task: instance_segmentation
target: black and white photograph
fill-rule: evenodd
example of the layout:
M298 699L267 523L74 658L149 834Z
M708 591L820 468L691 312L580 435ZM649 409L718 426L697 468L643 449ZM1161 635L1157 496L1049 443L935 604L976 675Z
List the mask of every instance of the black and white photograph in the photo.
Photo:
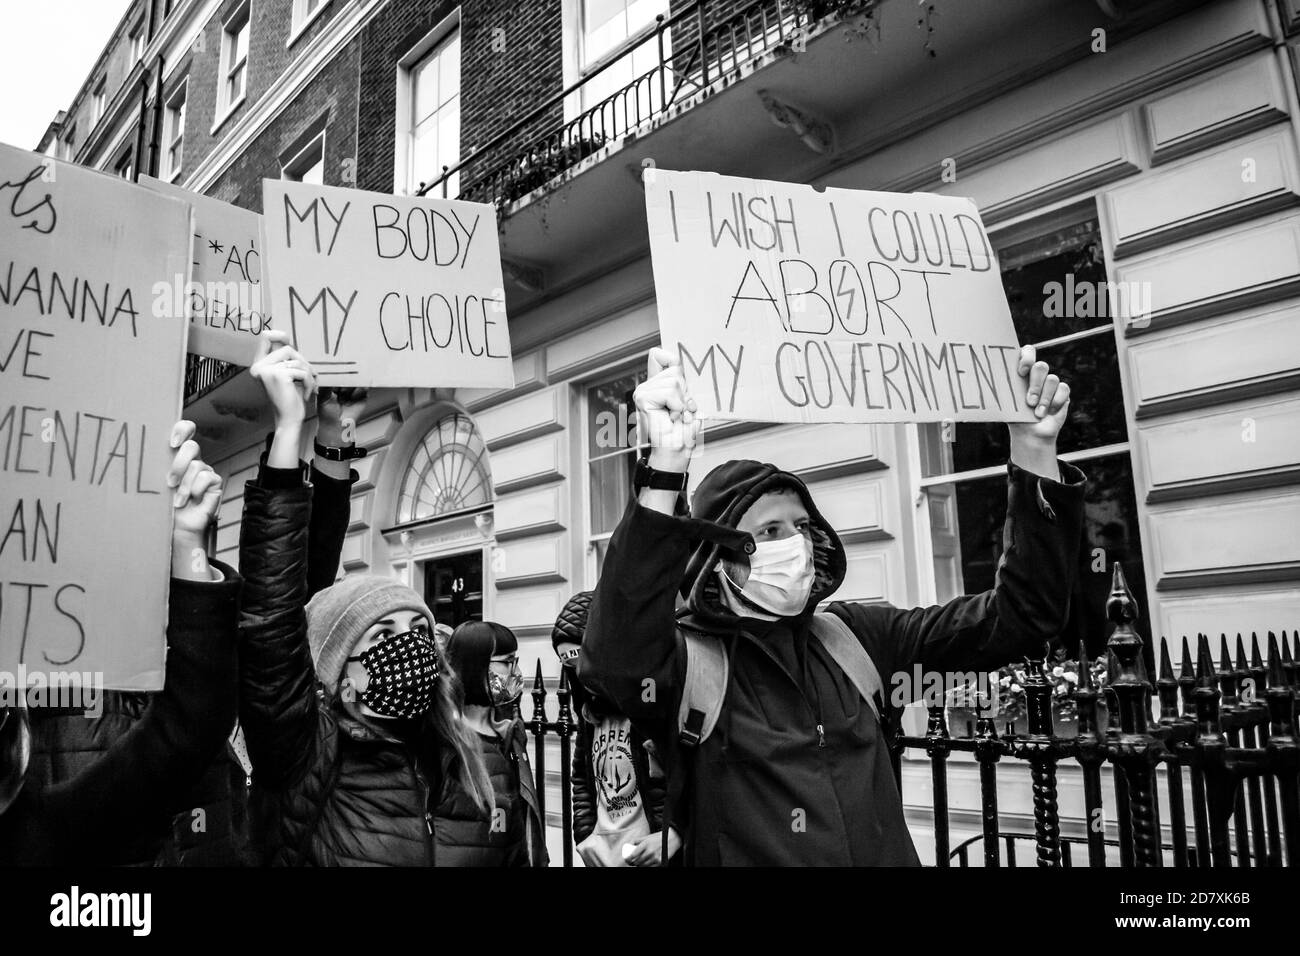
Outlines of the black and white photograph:
M755 933L797 911L886 920L915 941L962 926L1102 939L1201 934L1219 951L1257 931L1295 940L1300 788L1300 0L5 0L0 16L0 890L5 937L218 939L373 944L411 916L531 939L555 919L612 936L704 920L702 904ZM570 872L418 875L423 867ZM593 868L661 870L601 879Z

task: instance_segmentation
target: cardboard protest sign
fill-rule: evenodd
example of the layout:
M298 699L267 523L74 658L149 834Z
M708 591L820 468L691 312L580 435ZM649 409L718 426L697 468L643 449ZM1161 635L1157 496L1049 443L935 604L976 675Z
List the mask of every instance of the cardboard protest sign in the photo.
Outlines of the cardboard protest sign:
M263 186L267 265L272 277L270 304L279 329L288 331L295 348L311 361L324 386L458 387L511 387L513 376L495 213L491 205L420 197L402 197L343 188L264 179Z
M261 217L254 212L142 175L137 184L150 190L192 204L194 219L192 275L188 284L172 279L174 294L185 301L176 303L174 312L189 315L191 325L188 348L190 352L249 367L255 359L260 331L274 326L263 296L261 243L259 237Z
M645 176L647 212L663 347L681 356L687 381L704 417L779 422L1036 421L1025 401L1028 381L1017 376L1018 343L990 242L973 203L969 199L835 189L725 177L716 174L649 169Z
M171 496L164 483L171 458L168 435L181 410L186 326L153 287L170 275L189 275L191 212L184 203L140 190L115 178L0 144L0 482L0 672L103 672L103 687L152 691L162 687L170 564Z

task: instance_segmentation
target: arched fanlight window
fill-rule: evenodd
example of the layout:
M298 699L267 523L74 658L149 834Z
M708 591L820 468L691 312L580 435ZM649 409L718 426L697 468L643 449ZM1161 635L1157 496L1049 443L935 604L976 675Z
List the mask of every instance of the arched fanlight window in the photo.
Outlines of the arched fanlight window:
M458 413L442 419L427 433L413 453L407 468L398 502L396 521L400 524L427 519L488 504L493 500L484 442L469 418Z

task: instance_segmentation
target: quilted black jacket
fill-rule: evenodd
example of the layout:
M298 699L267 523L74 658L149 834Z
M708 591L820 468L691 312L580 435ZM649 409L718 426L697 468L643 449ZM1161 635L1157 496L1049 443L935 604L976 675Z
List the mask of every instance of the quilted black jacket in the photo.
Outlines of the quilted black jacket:
M94 719L66 714L50 719L39 710L32 710L33 722L45 736L45 750L29 766L26 781L16 800L0 818L0 865L116 864L148 861L166 832L169 819L188 803L194 784L219 753L236 713L236 626L241 580L232 568L212 562L225 575L221 582L171 581L164 690L155 694L115 695L114 710Z
M318 688L306 635L305 608L308 597L308 530L312 508L312 487L300 481L293 487L268 487L265 468L257 481L247 483L240 546L245 586L241 616L240 717L255 773L255 789L275 822L268 852L272 865L431 865L435 862L430 795L441 792L441 747L425 725L410 725L400 735L389 727L350 717L333 696Z
M251 782L234 750L227 744L194 784L167 828L134 834L129 845L121 849L121 861L138 865L255 866L261 857L250 794ZM108 691L104 695L102 716L88 719L79 711L44 710L32 713L33 748L29 778L51 786L66 783L96 762L111 746L141 720L154 694ZM348 502L357 474L354 470L347 480L333 479L312 468L311 494L317 505L309 530L309 595L334 583L349 516Z
M481 738L485 764L495 795L494 820L486 819L461 786L444 756L444 785L433 814L438 866L504 867L515 866L546 866L548 861L545 845L545 831L526 750L526 736L522 720L513 718L503 736L505 740Z

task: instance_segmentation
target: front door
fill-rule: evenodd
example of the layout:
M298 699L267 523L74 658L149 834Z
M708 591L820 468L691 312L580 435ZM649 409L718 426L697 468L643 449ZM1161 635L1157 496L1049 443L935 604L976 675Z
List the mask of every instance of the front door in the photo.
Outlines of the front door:
M433 559L424 563L425 585L424 590L426 602L434 613L437 622L454 628L466 620L483 620L483 554L480 549L464 553Z

